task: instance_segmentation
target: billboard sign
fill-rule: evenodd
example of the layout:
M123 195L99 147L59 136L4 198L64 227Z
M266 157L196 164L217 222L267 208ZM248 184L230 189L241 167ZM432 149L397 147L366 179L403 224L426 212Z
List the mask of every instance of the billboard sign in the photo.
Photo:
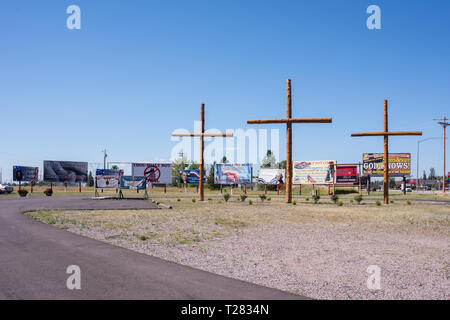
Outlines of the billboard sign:
M251 173L252 169L250 164L215 164L214 171L215 184L251 184Z
M336 166L336 183L339 184L351 184L358 183L358 179L357 166Z
M122 176L120 180L120 188L123 189L141 190L146 189L146 181L145 177L144 177L123 176Z
M33 182L37 182L39 178L39 168L37 167L14 166L13 166L13 181L22 181Z
M390 153L388 161L389 167L389 175L393 177L409 176L411 173L411 153ZM382 177L384 174L384 153L364 153L363 156L363 175L370 175L373 177Z
M136 178L137 177L145 177L147 182L151 183L160 184L170 184L172 181L172 164L164 163L132 163L132 176Z
M183 170L181 171L180 172L180 182L184 184L199 184L200 176L199 170Z
M97 169L96 172L96 187L104 189L105 188L117 188L119 187L120 175L120 171L118 170L106 169Z
M300 161L302 162L294 161L293 164L293 184L331 184L333 181L334 172L334 168L335 160L325 160L323 161Z
M71 183L80 182L87 182L88 170L88 162L59 161L44 161L44 181L51 182L67 182Z
M258 179L258 183L261 184L285 184L285 170L283 169L277 169L261 168L259 171Z

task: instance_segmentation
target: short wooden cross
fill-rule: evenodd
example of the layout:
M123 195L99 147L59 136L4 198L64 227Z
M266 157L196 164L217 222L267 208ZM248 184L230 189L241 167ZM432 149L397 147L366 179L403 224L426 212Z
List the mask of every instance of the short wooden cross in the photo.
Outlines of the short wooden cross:
M205 104L201 104L201 133L175 133L171 136L181 136L196 137L200 137L200 167L199 172L200 170L199 189L199 200L204 202L204 136L211 137L233 137L233 133L205 133Z
M384 132L376 132L354 133L351 134L352 137L375 136L383 136L384 138L384 188L383 186L384 192L384 203L387 204L389 203L389 189L388 156L389 156L388 149L388 136L404 136L417 135L421 136L423 131L388 131L388 104L387 100L384 100Z
M264 119L248 120L247 123L250 124L262 124L285 123L286 125L287 140L286 145L286 203L291 203L292 199L292 123L331 123L333 118L292 118L292 111L291 88L291 80L287 78L287 117L282 119Z

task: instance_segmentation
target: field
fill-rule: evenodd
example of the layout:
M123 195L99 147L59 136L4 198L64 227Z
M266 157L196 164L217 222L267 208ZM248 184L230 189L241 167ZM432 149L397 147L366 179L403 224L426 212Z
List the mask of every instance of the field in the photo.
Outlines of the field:
M205 202L193 201L195 194L173 189L164 194L162 189L156 189L153 194L154 198L173 207L173 209L153 210L49 211L27 212L30 217L66 230L143 253L219 274L320 299L450 299L449 281L450 205L443 203L415 201L416 195L395 195L393 204L378 206L372 197L365 197L360 206L353 200L354 194L341 197L342 207L332 203L325 194L316 205L310 198L295 196L296 205L283 203L283 195L277 196L275 192L268 193L269 199L263 201L257 196L264 192L252 191L244 202L239 201L237 190L227 203L218 193L206 193ZM381 290L368 290L366 283L369 275L366 271L371 264L381 267ZM425 198L445 199L439 195L424 195ZM56 195L65 195L64 190L56 190Z

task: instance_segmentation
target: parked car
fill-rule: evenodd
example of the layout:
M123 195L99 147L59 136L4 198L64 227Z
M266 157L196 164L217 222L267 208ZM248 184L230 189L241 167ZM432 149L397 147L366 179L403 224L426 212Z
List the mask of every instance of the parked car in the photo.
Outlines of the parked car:
M412 191L411 187L406 187L406 192L412 192Z
M1 184L0 185L0 194L5 193L12 193L13 191L13 187L9 186L5 186Z

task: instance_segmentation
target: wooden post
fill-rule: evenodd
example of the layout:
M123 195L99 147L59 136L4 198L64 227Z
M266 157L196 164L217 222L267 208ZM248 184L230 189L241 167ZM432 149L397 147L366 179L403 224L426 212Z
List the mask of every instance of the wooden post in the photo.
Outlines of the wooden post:
M247 195L246 184L244 184L244 194Z
M267 185L265 183L265 195L267 195Z
M33 183L31 180L30 185L30 193L33 193Z
M81 190L81 180L79 183L79 193L83 192Z
M361 173L361 165L359 162L358 167L358 178L359 182L358 180L359 186L359 194L361 195L362 193L361 177L362 176Z

